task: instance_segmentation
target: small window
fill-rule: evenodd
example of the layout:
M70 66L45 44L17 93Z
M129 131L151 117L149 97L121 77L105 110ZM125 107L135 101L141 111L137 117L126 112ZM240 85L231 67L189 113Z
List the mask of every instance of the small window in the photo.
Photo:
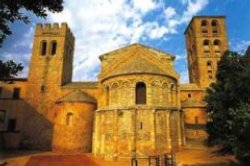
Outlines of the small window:
M213 78L212 74L209 74L208 77L209 79L213 79Z
M15 131L16 129L16 119L9 119L8 121L8 125L7 130L10 131Z
M146 104L146 85L142 82L140 82L136 84L136 104Z
M67 113L66 118L66 124L67 126L71 126L72 124L73 113Z
M14 88L13 97L13 99L19 99L20 97L20 88Z
M46 91L46 87L47 86L43 85L41 87L41 92L45 92Z
M144 123L140 122L140 127L141 131L143 128L143 124Z
M54 40L51 44L51 55L55 55L57 50L57 42L55 41Z
M6 111L4 110L0 110L0 123L4 123L5 121L6 115Z
M189 93L188 94L188 98L191 98L192 95Z
M220 52L220 41L219 40L215 40L213 44L214 46L214 51L216 52Z
M203 44L204 50L204 52L210 52L210 44L209 40L204 40Z
M208 33L208 21L204 20L202 20L201 25L202 34L203 33Z
M42 56L46 55L47 45L46 41L42 41L41 44L41 49L40 47L41 51L40 49L41 53Z
M213 20L211 23L212 29L213 34L214 33L218 33L219 32L219 28L218 21L217 20Z
M203 27L207 26L208 24L209 23L205 20L202 20L201 25Z

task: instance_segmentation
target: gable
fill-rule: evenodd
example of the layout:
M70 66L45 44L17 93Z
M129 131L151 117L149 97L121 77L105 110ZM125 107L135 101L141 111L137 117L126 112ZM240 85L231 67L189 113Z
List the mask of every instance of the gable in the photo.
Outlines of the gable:
M128 46L100 56L100 59L102 63L102 67L101 71L99 75L99 79L103 79L108 77L113 76L124 74L149 73L156 74L160 74L172 76L172 77L177 78L179 77L178 73L174 70L173 66L173 62L174 58L172 55L168 54L140 44L134 44L129 46Z

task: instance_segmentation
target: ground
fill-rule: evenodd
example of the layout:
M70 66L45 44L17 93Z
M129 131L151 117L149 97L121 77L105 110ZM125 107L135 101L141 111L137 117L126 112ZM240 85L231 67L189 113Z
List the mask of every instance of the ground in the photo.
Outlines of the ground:
M120 162L105 161L99 158L94 157L90 154L82 153L84 154L78 154L62 155L50 152L28 151L19 151L15 152L6 152L0 154L0 162L7 162L6 166L51 166L49 165L58 166L115 166L130 166L130 161L118 161ZM177 165L182 166L222 166L230 166L237 165L234 158L231 156L219 156L214 154L212 150L185 149L181 151L176 154ZM147 166L147 161L140 161L139 166Z

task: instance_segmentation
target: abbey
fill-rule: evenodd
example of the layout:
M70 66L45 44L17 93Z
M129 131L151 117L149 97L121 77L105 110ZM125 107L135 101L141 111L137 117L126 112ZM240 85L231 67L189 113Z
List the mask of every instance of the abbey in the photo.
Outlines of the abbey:
M173 64L175 56L140 44L133 44L100 56L101 68L97 82L72 82L72 64L75 38L66 23L58 24L36 24L33 47L29 70L28 78L21 78L9 80L1 79L0 84L0 145L2 149L11 148L19 148L49 150L66 153L73 152L85 152L113 160L131 157L132 155L143 156L181 150L186 147L204 147L203 143L206 138L205 126L207 119L204 100L205 90L215 79L217 64L221 56L228 48L227 36L225 26L225 16L194 16L185 32L189 75L190 83L182 85L179 80L180 76L174 69Z

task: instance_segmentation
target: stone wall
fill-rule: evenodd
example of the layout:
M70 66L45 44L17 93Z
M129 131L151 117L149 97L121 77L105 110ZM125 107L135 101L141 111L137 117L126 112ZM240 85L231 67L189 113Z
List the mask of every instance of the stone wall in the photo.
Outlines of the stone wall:
M163 109L155 109L151 107L143 106L138 106L140 107L115 109L97 110L95 113L95 120L93 138L93 154L97 156L101 156L107 159L114 160L119 160L124 158L128 158L134 155L144 157L151 155L155 155L161 153L166 153L172 150L177 150L182 147L184 142L182 132L180 117L180 112Z
M73 152L81 152L90 153L92 149L92 143L93 121L93 112L96 108L96 104L85 103L71 102L69 103L59 103L54 106L53 112L55 113L54 122L53 137L52 150L56 152L62 152L66 153Z

